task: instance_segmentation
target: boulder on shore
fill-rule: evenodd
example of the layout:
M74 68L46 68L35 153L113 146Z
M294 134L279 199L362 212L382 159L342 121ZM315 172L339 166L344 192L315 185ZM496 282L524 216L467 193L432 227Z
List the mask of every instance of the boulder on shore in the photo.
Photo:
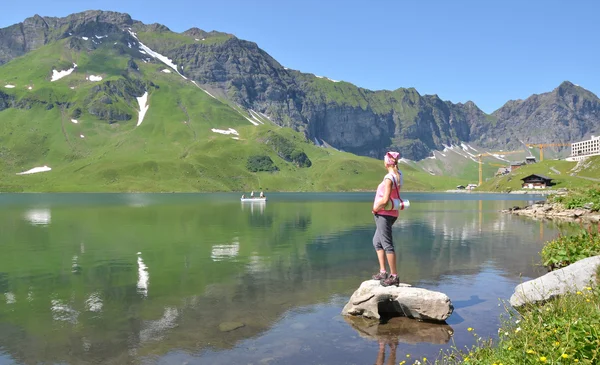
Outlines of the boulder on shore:
M515 289L515 293L510 297L510 304L516 308L528 304L544 302L558 296L583 290L596 282L596 272L597 268L600 264L600 256L595 256L580 260L564 268L550 272L536 279L531 280L518 285Z
M380 319L382 316L387 317L392 317L401 316L428 321L441 322L445 321L453 312L454 308L448 296L442 293L420 288L415 288L407 284L401 284L397 287L393 286L383 287L378 280L367 280L362 283L358 289L354 292L349 301L342 310L342 315L347 315L362 316L367 318Z

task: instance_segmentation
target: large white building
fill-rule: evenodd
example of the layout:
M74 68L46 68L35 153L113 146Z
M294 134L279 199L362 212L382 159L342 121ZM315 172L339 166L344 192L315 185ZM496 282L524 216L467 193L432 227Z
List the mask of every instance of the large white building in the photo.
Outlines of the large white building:
M600 136L591 136L591 139L578 142L571 143L571 156L566 159L568 161L579 161L584 159L590 156L600 155Z

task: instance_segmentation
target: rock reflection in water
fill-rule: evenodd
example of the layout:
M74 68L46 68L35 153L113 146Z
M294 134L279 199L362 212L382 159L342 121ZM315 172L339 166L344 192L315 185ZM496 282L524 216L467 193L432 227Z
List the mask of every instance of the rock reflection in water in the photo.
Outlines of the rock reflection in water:
M386 343L397 343L399 342L411 344L423 343L442 344L448 343L454 332L451 326L445 323L440 324L434 323L424 322L404 317L395 317L383 322L366 319L362 317L344 316L345 321L349 324L358 332L361 337L376 341L382 341Z

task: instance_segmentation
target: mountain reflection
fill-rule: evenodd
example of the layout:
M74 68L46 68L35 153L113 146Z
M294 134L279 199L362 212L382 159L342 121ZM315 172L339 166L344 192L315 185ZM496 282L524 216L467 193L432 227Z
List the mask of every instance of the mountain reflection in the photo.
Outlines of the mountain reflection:
M202 202L197 204L148 204L149 197L140 200L127 194L122 205L53 208L51 226L49 210L28 209L26 221L12 210L0 210L0 238L6 254L0 257L0 292L5 297L0 303L0 357L3 350L18 363L95 363L118 364L136 362L145 356L158 357L179 349L191 353L232 349L241 342L272 331L287 313L329 302L332 297L348 297L377 267L372 242L374 224L368 201L297 201L251 204ZM402 282L428 287L457 275L477 274L484 264L501 268L500 275L511 277L536 275L531 263L536 260L542 240L557 236L558 226L545 222L543 235L540 223L496 212L515 203L498 201L417 202L393 226ZM447 325L436 325L404 319L394 319L384 324L368 324L358 319L345 319L360 336L372 340L443 344L451 338L454 329ZM34 221L49 225L43 230L32 226ZM226 332L222 324L241 324ZM461 293L460 298L468 298L474 293Z

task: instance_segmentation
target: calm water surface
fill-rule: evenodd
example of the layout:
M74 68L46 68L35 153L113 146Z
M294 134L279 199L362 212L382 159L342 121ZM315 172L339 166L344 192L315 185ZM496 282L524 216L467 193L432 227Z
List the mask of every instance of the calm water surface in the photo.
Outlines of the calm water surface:
M393 226L401 281L448 294L456 310L443 327L401 318L380 326L347 320L339 314L352 292L379 268L371 242L375 227L370 210L373 193L270 194L268 203L240 203L236 194L0 194L0 364L375 364L380 342L398 342L396 364L407 355L432 358L453 343L460 347L475 343L467 328L474 327L478 335L496 337L503 300L508 300L518 282L541 274L536 265L542 243L557 236L562 226L501 214L497 211L537 198L530 196L478 194L406 194L412 205Z

